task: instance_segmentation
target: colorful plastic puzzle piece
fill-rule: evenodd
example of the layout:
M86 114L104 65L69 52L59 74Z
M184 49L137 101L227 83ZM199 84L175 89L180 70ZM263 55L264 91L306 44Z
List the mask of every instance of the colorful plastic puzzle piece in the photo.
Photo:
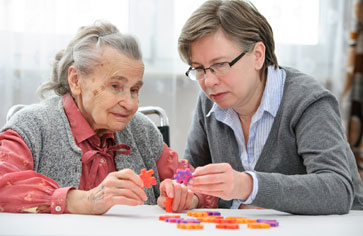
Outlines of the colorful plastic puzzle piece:
M188 213L187 211L187 216L200 217L204 217L208 216L208 213L206 212L189 211Z
M222 214L220 212L216 211L205 211L207 212L209 216L219 216Z
M247 226L248 228L257 229L270 228L271 227L270 224L264 223L251 223L247 224Z
M271 227L275 227L279 226L279 223L277 222L260 222L262 223L266 223L270 225Z
M147 171L145 170L147 169L142 169L140 174L139 175L142 180L145 187L148 188L152 185L156 185L156 181L155 177L151 176L154 174L154 170L152 169L151 169Z
M239 229L239 225L236 223L222 223L220 224L216 224L216 228L223 229Z
M195 219L182 219L182 221L181 219L179 223L193 223L200 224L200 221Z
M257 221L258 220L254 219L247 218L246 221L247 224L252 223L257 223Z
M256 220L247 218L248 217L233 217L232 216L224 218L227 220L234 220L237 222L235 223L244 224L256 222Z
M271 227L277 227L279 225L278 221L274 220L264 219L257 219L257 222L260 223L265 223L270 224Z
M202 222L209 223L217 223L217 220L222 219L223 219L223 216L204 216L202 217L196 217L197 219L198 220Z
M181 218L168 218L164 221L170 223L183 223L181 222L185 219Z
M166 197L165 202L164 200L164 204L166 212L173 212L172 206L173 200L173 198Z
M182 183L182 182L186 185L187 185L189 181L192 177L192 173L189 168L187 168L183 170L181 169L177 169L177 171L175 175L174 174L174 178L178 183Z
M159 216L159 220L165 221L166 219L173 218L181 218L180 215L166 215L162 216Z
M242 224L255 223L258 221L255 219L253 219L245 217L234 217L230 216L225 218L227 220L232 220L236 221L236 223Z
M187 229L191 230L198 229L204 229L204 226L202 224L194 223L179 223L178 225L177 223L177 228L182 229Z
M221 224L236 224L237 222L237 220L235 219L216 219L216 221L214 222Z

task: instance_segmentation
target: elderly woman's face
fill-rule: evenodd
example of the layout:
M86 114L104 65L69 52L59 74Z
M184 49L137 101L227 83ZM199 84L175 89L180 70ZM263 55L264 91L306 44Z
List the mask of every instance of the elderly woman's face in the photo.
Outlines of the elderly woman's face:
M144 71L143 61L131 59L126 56L121 54L116 50L110 47L105 47L102 53L101 62L94 67L92 75L80 75L79 83L80 85L80 94L74 98L82 114L96 133L100 136L106 133L112 133L118 130L122 130L129 122L138 108L139 98L139 91L143 84L142 80Z

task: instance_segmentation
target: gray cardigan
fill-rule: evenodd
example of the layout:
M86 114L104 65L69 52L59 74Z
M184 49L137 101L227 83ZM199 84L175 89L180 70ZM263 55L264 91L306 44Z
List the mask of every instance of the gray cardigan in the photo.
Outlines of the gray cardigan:
M340 116L338 103L335 97L311 77L292 69L284 68L286 72L286 78L282 100L271 130L255 168L259 190L252 205L264 208L269 208L296 214L345 214L351 209L363 209L363 186L357 168L354 156L346 139ZM214 103L208 99L205 94L201 92L190 131L184 156L194 167L203 166L210 163L228 162L236 171L244 171L240 158L238 147L233 130L226 125L216 120L214 114L206 118ZM231 207L231 201L226 201L219 199L219 207Z
M34 171L46 176L56 181L61 187L74 186L77 188L79 185L82 168L81 156L82 152L75 142L70 127L69 122L63 108L62 97L58 96L45 100L38 104L30 105L17 112L1 130L11 129L14 130L21 135L33 155L34 165ZM145 190L148 196L147 204L156 204L156 200L159 195L159 178L156 166L156 162L162 152L163 146L162 136L152 121L142 114L137 112L128 125L121 131L115 132L115 140L117 144L128 144L131 148L131 155L125 155L117 153L115 158L116 168L118 170L129 168L139 174L142 168L153 169L157 180L157 185Z

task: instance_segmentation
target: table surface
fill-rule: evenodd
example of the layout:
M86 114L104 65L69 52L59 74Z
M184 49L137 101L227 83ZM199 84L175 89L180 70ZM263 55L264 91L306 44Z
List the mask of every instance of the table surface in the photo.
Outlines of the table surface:
M178 229L175 223L167 223L159 220L159 216L171 214L156 206L143 205L134 207L126 206L116 206L112 208L105 214L100 216L67 214L58 215L46 214L32 214L0 213L0 235L127 235L142 235L149 236L156 235L160 236L169 235L177 236L178 235L222 235L274 235L278 236L289 235L327 235L331 236L336 235L363 235L363 211L352 211L348 214L344 215L314 216L309 216L293 215L286 213L268 209L256 210L206 209L204 210L221 212L222 216L242 216L257 219L274 219L278 221L280 225L276 228L264 229L249 229L246 225L240 224L239 230L215 229L215 223L203 223L205 229L199 230L188 230ZM181 217L188 218L185 212L176 215L181 215ZM201 211L204 209L196 209L193 211Z

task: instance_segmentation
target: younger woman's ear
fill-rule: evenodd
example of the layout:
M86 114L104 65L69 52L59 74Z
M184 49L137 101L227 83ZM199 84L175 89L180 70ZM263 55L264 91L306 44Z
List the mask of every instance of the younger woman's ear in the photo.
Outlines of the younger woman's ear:
M81 92L78 69L74 66L73 65L68 68L68 82L70 89L72 93L72 95L76 96L80 95Z
M263 67L265 59L265 45L261 42L257 42L254 47L253 52L253 53L255 57L255 69L257 70L261 70L262 66Z

